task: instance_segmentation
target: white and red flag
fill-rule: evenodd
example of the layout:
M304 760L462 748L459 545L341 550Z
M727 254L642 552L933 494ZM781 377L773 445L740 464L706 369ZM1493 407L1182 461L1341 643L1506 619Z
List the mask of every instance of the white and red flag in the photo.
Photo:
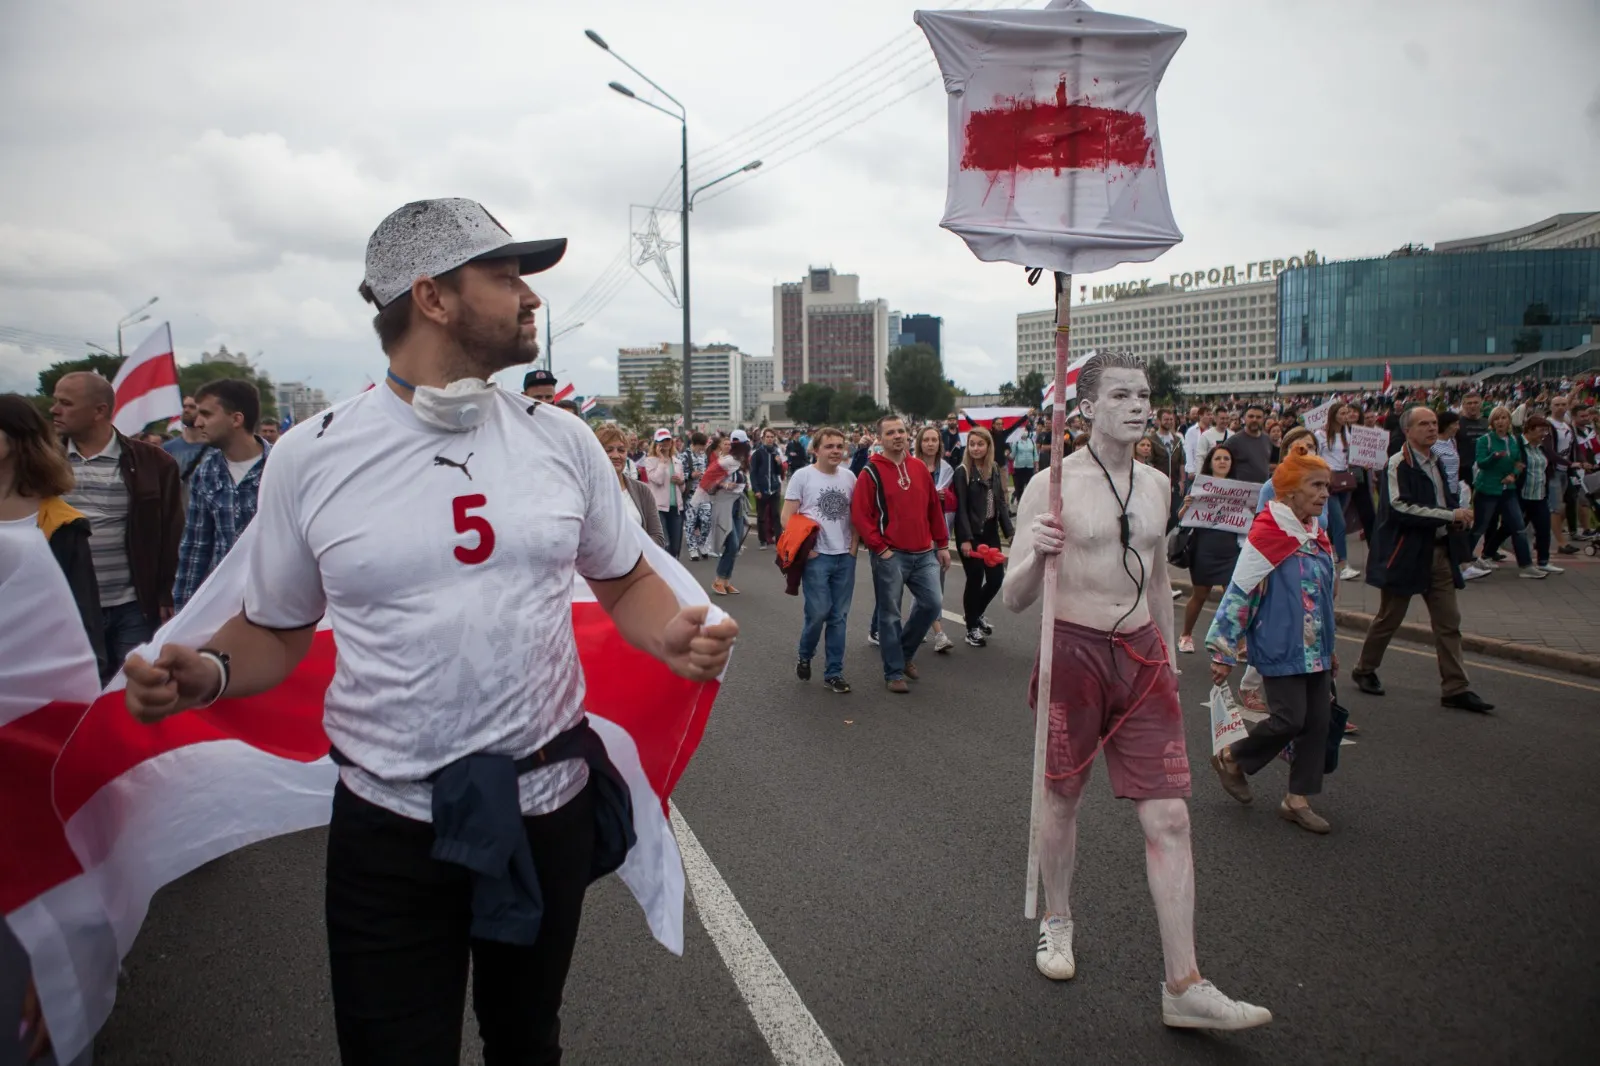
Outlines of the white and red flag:
M1154 259L1182 239L1171 210L1164 174L1164 154L1157 128L1156 91L1166 68L1186 36L1186 31L1146 20L1097 12L1080 0L1055 0L1042 10L919 11L914 14L939 64L948 98L949 153L946 209L941 225L962 237L978 258L1071 273L1085 273Z
M163 323L154 330L123 363L113 382L116 401L113 416L113 425L124 434L137 433L150 423L182 414L182 398L169 323Z
M1096 352L1091 351L1068 363L1066 371L1064 400L1069 405L1076 400L1077 392L1076 382L1081 369ZM1055 381L1050 381L1045 388L1041 408L1046 409L1053 407L1055 398Z
M119 962L129 952L156 890L216 857L255 841L327 823L337 773L322 726L322 701L336 666L333 632L319 628L310 653L283 684L266 693L179 714L154 725L140 725L125 709L121 675L100 694L94 660L64 577L34 523L0 524L0 802L0 912L31 958L33 976L60 1061L69 1061L90 1043L113 1009ZM699 742L720 683L687 682L625 642L581 578L574 583L572 621L586 681L586 711L632 794L637 842L619 873L640 903L653 936L676 954L683 950L684 873L666 812L667 799ZM167 642L201 646L242 606L250 547L258 526L252 525L184 609L158 633L145 655ZM637 530L650 562L685 604L708 602L705 593L685 570Z
M581 414L588 415L597 405L597 398L592 396L585 399L580 408Z
M1392 372L1390 363L1386 360L1382 381L1382 392L1386 394L1390 392L1392 385Z
M571 398L575 393L575 384L569 383L557 391L552 398L552 403L558 403Z
M964 445L971 429L977 427L987 429L992 435L1002 436L1010 443L1020 437L1029 409L1024 407L973 407L961 409L958 413L958 435ZM994 433L996 419L1000 425L1000 433Z

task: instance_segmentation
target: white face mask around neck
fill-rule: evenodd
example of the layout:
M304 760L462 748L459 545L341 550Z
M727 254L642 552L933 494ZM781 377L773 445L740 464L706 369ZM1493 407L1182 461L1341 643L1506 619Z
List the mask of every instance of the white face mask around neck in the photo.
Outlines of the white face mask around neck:
M484 424L493 412L494 396L499 388L491 382L476 378L465 378L453 381L443 388L411 385L391 370L387 376L391 381L412 393L411 407L417 418L426 425L451 432L463 432Z

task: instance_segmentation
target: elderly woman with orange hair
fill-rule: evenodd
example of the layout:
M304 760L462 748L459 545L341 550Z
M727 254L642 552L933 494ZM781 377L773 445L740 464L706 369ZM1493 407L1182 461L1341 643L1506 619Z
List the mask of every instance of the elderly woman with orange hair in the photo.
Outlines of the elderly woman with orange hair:
M1313 833L1328 833L1330 825L1310 808L1307 797L1321 793L1331 713L1331 683L1338 666L1334 646L1335 563L1332 546L1318 519L1329 501L1331 476L1328 464L1317 455L1290 452L1272 475L1276 498L1256 516L1205 641L1213 654L1212 674L1215 684L1224 684L1233 667L1246 656L1263 677L1269 718L1249 726L1249 735L1213 756L1212 764L1228 794L1243 804L1253 799L1246 777L1268 765L1291 741L1295 742L1288 793L1278 810L1282 817Z

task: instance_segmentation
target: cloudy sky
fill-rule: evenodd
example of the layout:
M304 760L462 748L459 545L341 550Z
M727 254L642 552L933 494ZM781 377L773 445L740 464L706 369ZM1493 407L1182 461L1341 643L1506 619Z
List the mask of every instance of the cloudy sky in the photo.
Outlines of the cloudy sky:
M246 4L208 0L8 0L0 6L0 370L0 388L32 390L38 369L91 341L113 347L116 319L154 294L185 362L220 343L255 354L276 380L306 380L342 398L384 370L357 289L366 237L386 212L411 199L456 195L482 200L516 235L570 237L567 260L537 283L561 328L584 322L555 341L555 367L587 394L615 391L615 349L680 337L679 313L637 275L609 269L628 248L631 205L654 203L675 179L678 125L607 90L609 80L646 86L582 36L589 27L688 106L697 183L760 157L767 166L697 202L693 229L695 341L731 341L758 355L772 352L771 286L822 264L862 276L863 295L944 318L947 372L969 391L985 391L1014 375L1014 314L1048 305L1012 266L978 263L957 238L941 230L946 150L945 99L906 0L812 0L801 6L731 0L586 0L488 0ZM1186 27L1189 33L1160 90L1161 125L1174 210L1187 239L1158 262L1093 276L1100 283L1303 253L1350 258L1516 226L1556 212L1600 208L1600 70L1593 61L1600 11L1594 0L1363 0L1317 5L1270 0L1106 0L1097 7Z

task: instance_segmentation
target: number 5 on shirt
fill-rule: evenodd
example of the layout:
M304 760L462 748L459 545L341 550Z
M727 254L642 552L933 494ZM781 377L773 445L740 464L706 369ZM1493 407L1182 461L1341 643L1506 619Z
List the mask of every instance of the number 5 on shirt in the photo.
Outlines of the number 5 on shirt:
M495 546L494 530L486 518L468 513L471 509L484 507L488 501L483 494L471 494L455 497L452 502L455 528L458 533L477 533L478 543L470 548L460 544L454 548L454 554L459 561L468 565L481 564L489 558Z

